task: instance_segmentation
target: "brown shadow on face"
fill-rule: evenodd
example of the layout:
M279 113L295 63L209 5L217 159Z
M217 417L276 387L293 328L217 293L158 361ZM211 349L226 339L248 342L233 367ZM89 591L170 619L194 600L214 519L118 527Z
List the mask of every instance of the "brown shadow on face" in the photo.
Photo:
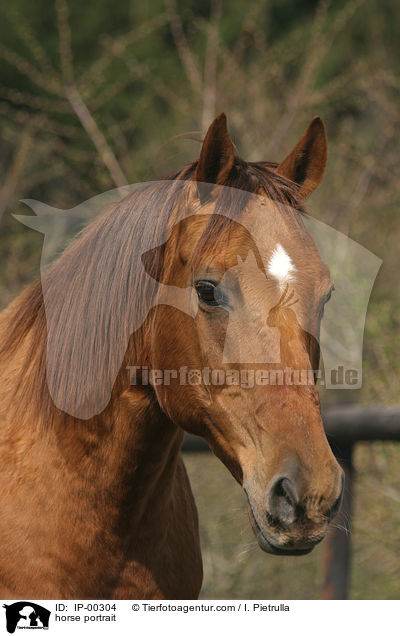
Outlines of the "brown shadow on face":
M298 365L296 353L299 347L299 343L303 343L309 357L312 369L314 373L314 381L316 381L320 363L320 348L318 339L312 334L303 329L299 322L295 311L291 308L299 302L294 290L289 291L289 287L287 284L277 304L270 309L267 319L267 325L278 329L280 333L280 354L281 364L295 369ZM296 346L292 345L296 342Z
M162 245L154 247L143 254L141 259L146 272L154 279L161 283L181 286L185 286L181 270L187 266L192 272L201 267L205 268L211 265L216 265L223 273L237 265L238 257L245 260L249 252L253 252L259 269L264 272L263 261L254 239L248 229L244 227L241 223L221 214L196 214L181 220L174 225L168 238Z
M294 322L298 324L296 316L294 311L289 308L298 302L294 290L289 292L287 284L285 289L276 305L271 308L267 320L268 327L276 327L281 330L283 330L285 324ZM279 315L281 314L284 320L279 320Z
M161 245L155 247L142 255L142 264L149 278L156 282L155 287L157 291L152 306L154 310L149 327L158 337L157 361L152 359L152 364L162 365L156 368L174 368L188 363L193 369L216 364L216 360L204 360L201 350L207 349L199 324L200 305L203 301L198 283L211 283L220 290L225 275L238 267L238 263L245 263L249 254L256 267L265 275L263 263L260 253L249 231L240 223L221 214L197 214L183 219L175 224L167 240ZM200 317L200 324L206 325L206 315L210 320L210 328L206 331L213 349L221 354L218 364L222 364L223 349L230 318L229 310L226 305L211 302L209 307L202 305L203 313ZM185 299L190 297L192 301L192 312L185 310Z
M164 243L144 253L141 258L146 273L165 291L152 306L160 304L173 306L194 318L194 313L184 310L188 305L178 289L187 292L191 289L196 271L216 270L225 274L238 267L238 258L244 265L251 253L261 275L267 279L261 254L250 232L240 223L221 214L196 214L182 219L174 225L168 238ZM315 381L320 361L320 349L318 339L302 327L293 308L299 300L287 284L277 303L269 309L266 323L268 327L276 327L280 334L280 341L277 345L280 349L280 365L287 366L295 369L301 366L314 371ZM225 320L220 322L221 331L219 340L223 341L226 336L230 319L227 311ZM169 339L175 350L179 350L179 345L169 332ZM309 360L305 361L305 352ZM187 332L187 325L182 333ZM177 301L182 296L182 302ZM274 367L279 365L272 363Z

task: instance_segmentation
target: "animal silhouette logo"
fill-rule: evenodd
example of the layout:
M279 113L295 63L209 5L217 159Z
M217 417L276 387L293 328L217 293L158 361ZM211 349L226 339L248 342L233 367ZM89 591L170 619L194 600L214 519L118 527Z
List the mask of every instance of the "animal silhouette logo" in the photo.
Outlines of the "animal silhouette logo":
M9 605L5 604L3 606L6 611L6 626L8 633L13 634L16 629L48 629L50 616L51 612L47 609L31 601L20 601Z

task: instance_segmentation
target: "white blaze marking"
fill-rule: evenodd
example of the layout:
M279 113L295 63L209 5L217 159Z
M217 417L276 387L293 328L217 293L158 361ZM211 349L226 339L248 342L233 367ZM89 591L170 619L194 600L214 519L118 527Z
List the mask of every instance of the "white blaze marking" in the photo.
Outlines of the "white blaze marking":
M293 279L293 274L296 270L296 269L290 257L282 246L282 245L278 243L271 256L268 263L268 272L278 280L281 290L287 282Z

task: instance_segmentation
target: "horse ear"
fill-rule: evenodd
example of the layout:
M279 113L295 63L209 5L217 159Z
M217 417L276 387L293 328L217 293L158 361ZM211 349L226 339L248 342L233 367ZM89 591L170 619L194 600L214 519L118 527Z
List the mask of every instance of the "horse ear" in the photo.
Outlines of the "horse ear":
M216 117L210 126L204 139L194 178L196 181L224 185L234 163L234 148L227 129L226 115L222 113Z
M300 187L299 193L303 198L307 198L319 184L323 177L327 160L327 141L325 127L322 121L319 117L314 117L311 121L306 130L293 150L276 169L276 172L296 183Z

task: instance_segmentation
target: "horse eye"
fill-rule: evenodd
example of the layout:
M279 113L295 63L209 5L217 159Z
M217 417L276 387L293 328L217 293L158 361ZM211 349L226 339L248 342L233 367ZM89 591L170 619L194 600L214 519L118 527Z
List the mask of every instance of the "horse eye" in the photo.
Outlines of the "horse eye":
M219 301L217 291L217 284L211 281L206 281L202 280L195 283L195 288L198 296L200 300L206 304L211 306L215 306L219 305Z
M332 285L332 286L328 293L325 297L324 300L324 304L325 304L330 300L332 293L335 289L334 285Z
M330 300L332 293L335 289L335 288L333 285L332 287L326 296L324 297L322 306L319 313L319 318L322 319L324 312L325 304Z

